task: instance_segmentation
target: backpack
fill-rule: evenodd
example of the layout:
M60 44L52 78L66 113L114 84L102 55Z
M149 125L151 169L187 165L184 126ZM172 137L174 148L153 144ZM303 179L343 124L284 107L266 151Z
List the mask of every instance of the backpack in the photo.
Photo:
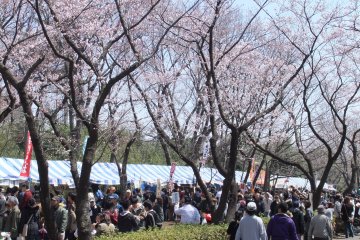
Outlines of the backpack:
M146 214L151 215L154 220L156 226L160 228L161 228L163 223L162 222L158 214L152 209Z

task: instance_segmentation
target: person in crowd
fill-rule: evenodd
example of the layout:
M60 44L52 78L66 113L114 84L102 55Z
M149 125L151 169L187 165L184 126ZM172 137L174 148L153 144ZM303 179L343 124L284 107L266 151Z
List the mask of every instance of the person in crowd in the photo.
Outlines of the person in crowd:
M19 234L21 234L24 238L26 235L26 240L38 240L40 239L39 232L39 228L40 212L39 207L36 203L35 199L31 198L28 202L27 206L25 207L21 213L21 216L19 224ZM25 227L25 231L24 229L24 225L27 224L27 232Z
M270 217L271 217L278 213L278 206L280 203L280 197L277 193L274 197L274 199L271 204L270 207Z
M92 184L91 186L93 194L94 194L96 204L101 205L104 199L104 195L100 189L98 184ZM96 216L95 217L96 219Z
M342 199L342 198L341 194L336 194L335 199L334 210L335 224L335 228L334 230L336 235L341 232L341 227L343 224L343 222L341 216L341 209L342 203L341 205Z
M153 209L152 202L149 200L145 200L143 204L146 212L146 215L144 220L146 229L154 229L157 225L157 227L161 228L162 224L159 220L159 216L157 214Z
M300 209L300 203L299 201L295 201L293 204L292 216L292 220L294 221L296 228L297 235L299 240L301 240L301 236L304 235L304 226L305 224L304 219L304 215L302 211Z
M5 214L7 210L6 205L6 198L4 194L3 195L3 190L1 187L0 198L0 233L3 230Z
M257 207L256 214L257 215L259 216L260 214L264 214L265 210L265 205L263 199L263 197L259 194L261 193L255 193L254 196L254 202L255 202Z
M64 240L65 238L65 231L67 226L68 218L68 211L60 205L61 198L58 196L53 196L52 199L51 204L53 212L53 215L55 222L58 234L58 240Z
M153 202L153 207L154 211L158 214L160 222L163 223L164 221L163 203L163 198L161 197L157 197L154 203Z
M125 197L124 198L128 200L132 197L132 194L130 189L127 189L125 193Z
M119 212L120 214L123 210L122 206L119 204L118 199L119 201L119 197L117 194L113 193L113 194L107 196L107 201L109 205L108 213L113 224L116 225L117 225L118 218Z
M144 221L146 214L146 212L142 203L141 204L136 196L133 196L130 200L131 206L129 207L129 211L135 216L136 216L139 221L140 221L139 226L142 227L144 226Z
M248 240L267 240L267 235L263 220L254 214L257 212L257 206L255 202L250 202L247 204L246 211L246 215L240 220L239 225L236 232L235 240L247 239Z
M163 188L161 191L161 196L163 204L164 221L168 221L168 216L169 202L169 198L168 193L166 188Z
M90 218L92 223L96 223L96 216L101 212L101 208L96 204L96 199L94 198L89 198L90 210Z
M33 197L33 195L27 184L23 184L21 187L21 191L18 195L19 204L19 208L21 211L28 205L28 201Z
M76 197L76 193L70 192L67 197L67 202L68 218L67 225L65 233L65 238L68 240L74 240L76 239L75 235L74 235L77 228L76 217L75 210L76 212L76 207L75 203Z
M278 213L276 214L271 218L267 227L267 234L269 238L269 239L276 240L299 240L297 236L295 224L293 220L286 214L288 210L288 205L284 202L283 202L278 205Z
M139 219L134 216L134 214L129 211L129 208L131 204L132 203L128 200L123 200L121 204L122 204L124 211L118 215L118 224L117 226L119 230L119 232L130 232L137 231L139 228Z
M329 218L325 215L325 208L323 205L319 205L317 209L318 214L312 218L309 228L306 240L312 240L314 235L314 239L332 239L332 231L333 233L332 225Z
M308 238L308 234L307 234L309 229L310 223L313 216L313 212L311 208L311 202L309 201L305 201L304 203L305 207L304 224L304 240L307 240Z
M6 202L8 209L8 211L6 219L5 218L4 232L10 232L11 236L11 239L16 239L19 234L18 229L19 221L20 223L21 214L20 210L18 206L19 203L17 198L14 196L9 196L7 202Z
M99 213L96 218L95 231L96 229L96 236L99 236L104 234L108 235L116 233L115 232L115 226L112 222L110 218L110 215L106 213Z
M180 223L187 224L200 224L200 214L198 210L198 209L191 205L192 201L193 200L189 197L187 196L185 197L184 198L184 204L183 206L179 208L175 207L175 214L181 217L180 222Z
M271 194L269 192L265 192L264 197L264 211L265 209L264 216L266 217L270 217L271 207L272 201L273 203L273 198Z
M241 212L237 211L235 213L235 218L230 222L228 227L227 230L228 239L231 240L235 240L236 233L239 225L239 223L243 215Z
M330 222L333 222L334 205L332 202L327 202L326 207L325 214L330 220Z
M341 217L344 223L345 227L345 236L346 238L350 237L354 237L353 225L352 224L353 219L352 212L354 211L354 207L352 203L350 197L345 197L344 200L343 204L341 208Z

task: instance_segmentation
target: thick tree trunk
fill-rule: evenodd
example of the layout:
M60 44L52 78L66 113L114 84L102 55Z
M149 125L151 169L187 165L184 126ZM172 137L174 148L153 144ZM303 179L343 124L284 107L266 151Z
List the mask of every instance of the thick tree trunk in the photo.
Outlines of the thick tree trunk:
M355 186L357 179L358 167L354 165L352 165L351 179L347 187L344 191L343 193L344 195L349 194L351 193Z
M228 198L229 192L231 188L231 184L234 178L235 174L235 170L237 159L237 150L239 139L239 134L237 129L232 129L231 134L230 154L228 163L227 168L227 174L223 182L222 192L220 200L218 207L214 213L212 217L212 222L216 224L220 223L223 219L223 216Z
M136 138L135 135L127 144L126 148L125 149L124 156L122 164L121 173L119 171L120 175L120 199L122 199L125 197L125 193L127 189L127 166L130 152L132 144L135 142Z
M77 220L78 232L79 239L84 240L89 240L92 238L91 233L91 223L89 213L89 209L90 207L88 199L88 195L89 181L94 158L96 151L96 144L98 140L97 132L89 132L89 137L85 151L81 171L81 175L79 181L79 188L77 188L76 211ZM93 129L98 129L95 125Z
M40 181L40 189L41 187L40 195L40 199L45 220L45 223L48 234L49 239L53 240L57 240L57 230L55 224L51 207L51 203L49 186L48 167L47 161L45 155L43 151L43 144L40 136L38 132L35 119L33 117L31 106L31 102L28 97L28 96L23 88L17 89L23 109L31 137L32 142L34 151L36 156Z
M230 193L228 207L226 216L225 221L225 222L229 223L230 221L234 219L235 215L236 210L237 211L236 207L237 203L237 196L239 187L237 183L234 180L231 184L231 191Z

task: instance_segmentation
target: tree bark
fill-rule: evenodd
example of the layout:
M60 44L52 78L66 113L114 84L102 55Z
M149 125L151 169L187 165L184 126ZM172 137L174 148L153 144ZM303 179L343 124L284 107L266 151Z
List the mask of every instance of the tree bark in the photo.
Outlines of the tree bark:
M237 211L236 207L237 203L237 196L239 187L235 180L231 184L231 188L230 193L228 206L226 215L225 222L229 223L232 219L233 220L235 216L235 212Z

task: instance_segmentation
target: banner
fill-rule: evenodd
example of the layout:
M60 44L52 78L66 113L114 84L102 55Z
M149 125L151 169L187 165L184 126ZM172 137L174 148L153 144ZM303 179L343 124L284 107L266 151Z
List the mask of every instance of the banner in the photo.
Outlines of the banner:
M201 166L204 166L206 163L209 155L209 151L210 145L209 141L206 141L203 146L203 153L201 161L200 159Z
M170 179L172 179L176 168L176 162L172 162L170 170Z
M20 173L20 177L29 177L30 175L31 158L32 154L32 147L33 149L30 133L28 130L27 137L26 148L24 162L22 166L21 172Z

